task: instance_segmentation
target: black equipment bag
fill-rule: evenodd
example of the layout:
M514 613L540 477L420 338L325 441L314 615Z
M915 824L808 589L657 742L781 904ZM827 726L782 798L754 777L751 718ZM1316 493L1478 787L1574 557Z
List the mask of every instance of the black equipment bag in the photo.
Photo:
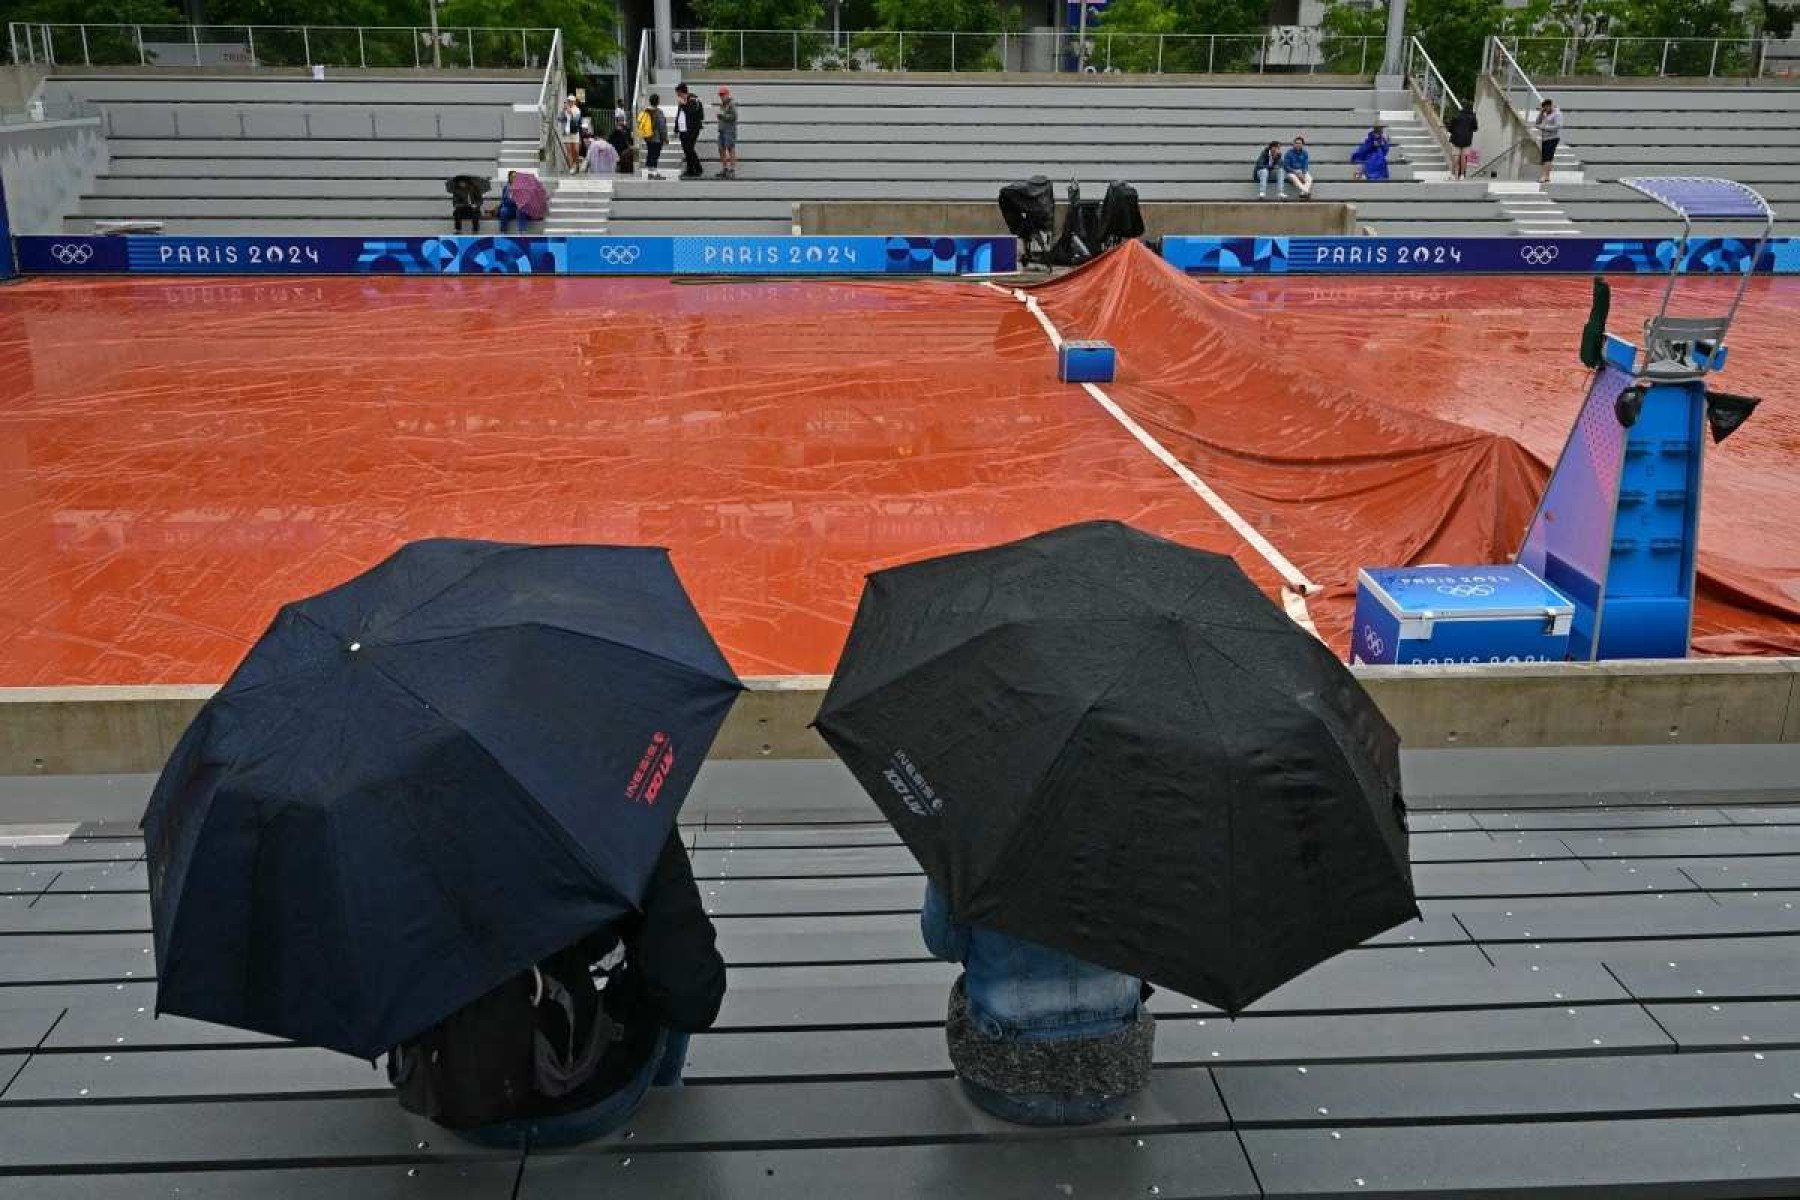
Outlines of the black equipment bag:
M1025 180L1004 185L999 192L998 203L1009 231L1016 237L1027 239L1050 232L1054 227L1054 193L1052 184L1045 176L1038 175Z
M607 1047L624 1033L607 1013L590 971L589 954L572 946L504 983L389 1054L388 1073L403 1108L451 1129L471 1129L529 1116L545 1102L565 1096L592 1078ZM617 948L607 961L624 958Z
M1113 181L1107 188L1102 204L1100 219L1103 245L1110 246L1141 237L1146 232L1136 188L1124 181Z

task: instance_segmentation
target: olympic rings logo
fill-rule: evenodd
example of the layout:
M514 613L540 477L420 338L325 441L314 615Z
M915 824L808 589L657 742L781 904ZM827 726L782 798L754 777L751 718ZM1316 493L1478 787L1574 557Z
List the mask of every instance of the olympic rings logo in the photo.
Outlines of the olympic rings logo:
M617 246L613 245L607 245L599 248L599 254L602 261L611 265L629 265L637 262L641 254L641 247L634 245Z
M1527 264L1537 266L1545 266L1554 262L1559 254L1559 247L1552 245L1528 245L1522 247L1520 252L1522 258Z
M57 243L50 248L50 256L60 264L71 266L85 264L93 258L94 250L91 245L85 244Z
M1365 626L1363 632L1363 642L1366 648L1372 656L1379 657L1385 652L1385 640L1379 635L1373 626Z
M1494 595L1494 587L1484 584L1460 584L1456 585L1438 585L1436 591L1441 594L1458 598L1467 598L1488 597Z

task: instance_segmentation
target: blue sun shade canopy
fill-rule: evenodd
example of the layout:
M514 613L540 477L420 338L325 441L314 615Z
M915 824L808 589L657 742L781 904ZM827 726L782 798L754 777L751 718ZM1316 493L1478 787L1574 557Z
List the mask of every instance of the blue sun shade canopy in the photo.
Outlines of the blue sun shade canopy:
M1726 179L1705 177L1668 176L1621 179L1624 185L1662 204L1685 220L1755 220L1773 222L1774 213L1760 195L1745 185Z

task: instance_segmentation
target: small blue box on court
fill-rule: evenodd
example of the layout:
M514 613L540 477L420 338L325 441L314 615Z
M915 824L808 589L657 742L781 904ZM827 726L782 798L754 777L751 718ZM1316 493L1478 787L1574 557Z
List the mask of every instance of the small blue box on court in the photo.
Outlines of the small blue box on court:
M1359 572L1350 661L1361 664L1560 662L1568 655L1573 603L1526 568L1511 565L1465 567L1432 566L1364 569Z
M1059 349L1059 380L1072 383L1110 383L1115 379L1116 351L1110 343L1098 340L1065 341Z

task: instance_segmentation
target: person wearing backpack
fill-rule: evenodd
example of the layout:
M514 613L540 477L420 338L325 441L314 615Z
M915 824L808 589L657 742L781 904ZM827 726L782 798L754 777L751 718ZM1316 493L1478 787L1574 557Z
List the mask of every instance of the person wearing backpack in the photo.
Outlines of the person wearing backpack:
M660 156L667 139L667 120L660 106L660 95L651 94L643 111L638 114L636 129L637 136L644 141L646 149L646 165L648 177L654 179L663 178L658 169Z
M482 1145L509 1148L570 1145L604 1135L628 1122L651 1086L679 1086L690 1034L713 1025L726 988L725 969L678 834L672 830L659 857L639 911L542 960L390 1053L387 1067L401 1106Z
M697 140L704 122L704 110L702 102L692 93L684 82L676 87L677 103L676 131L682 147L684 158L684 166L681 179L702 178L704 171L696 149Z

